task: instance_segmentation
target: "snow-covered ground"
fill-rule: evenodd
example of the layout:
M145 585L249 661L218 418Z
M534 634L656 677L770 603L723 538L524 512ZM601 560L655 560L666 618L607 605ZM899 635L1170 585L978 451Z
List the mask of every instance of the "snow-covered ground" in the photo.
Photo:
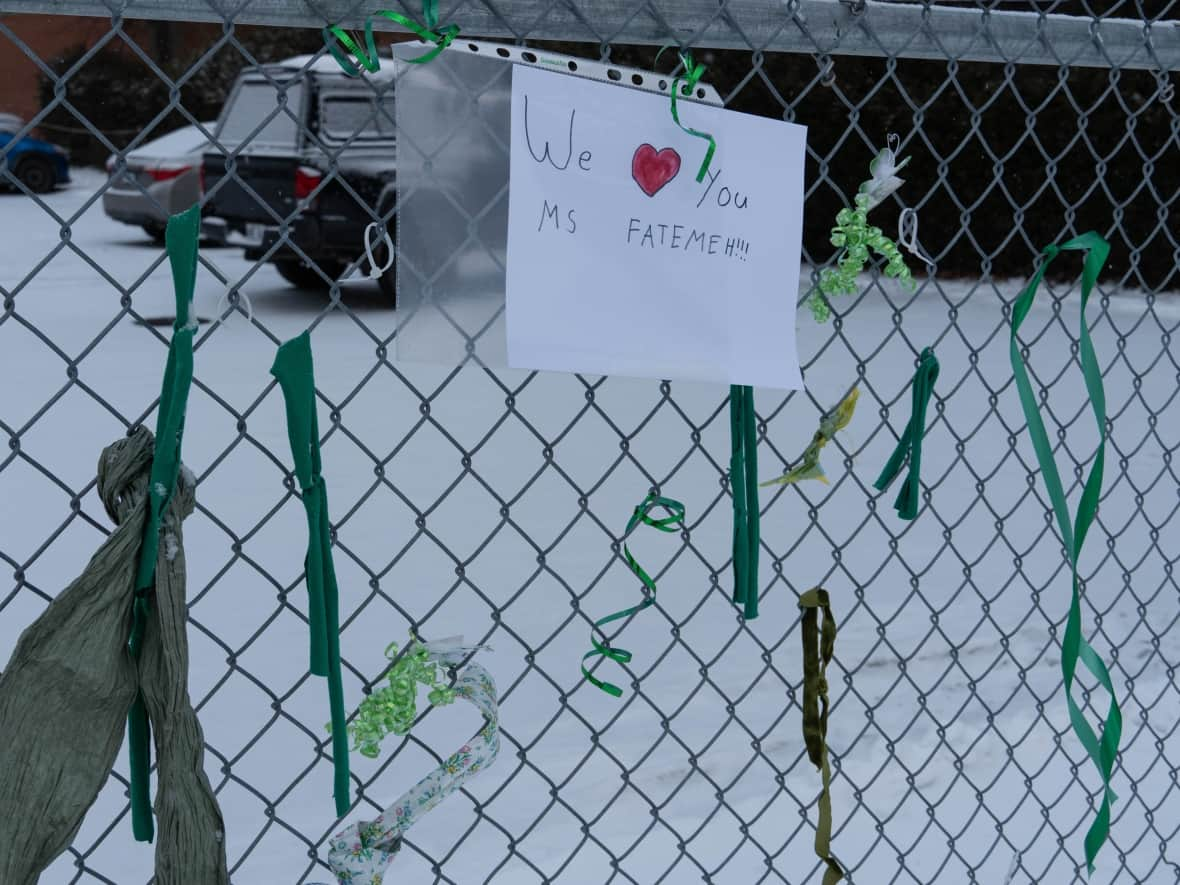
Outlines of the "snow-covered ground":
M419 824L389 874L398 883L814 882L821 878L811 846L819 777L805 757L794 691L802 673L796 594L822 582L841 626L832 673L835 849L860 883L1003 882L1016 850L1022 858L1013 882L1075 882L1098 779L1068 725L1052 623L1063 624L1070 587L1012 385L1003 305L1021 284L925 286L910 304L892 285L866 295L844 323L845 344L800 313L799 336L809 395L757 394L769 441L759 452L765 478L806 445L819 414L864 374L858 414L823 462L833 482L764 492L761 617L742 626L729 599L730 510L720 483L730 450L724 388L675 383L667 399L656 382L500 372L392 362L395 318L372 283L346 285L346 310L321 315L325 299L288 288L269 266L253 271L234 249L202 253L248 292L261 330L237 314L221 327L202 326L183 452L199 480L199 510L184 525L191 607L191 688L211 751L205 758L225 816L233 882L254 885L330 880L316 853L335 830L330 764L319 748L328 714L326 682L307 675L302 506L283 486L290 458L280 395L268 374L277 343L312 325L340 586L348 709L414 618L427 638L461 633L495 647L481 657L500 685L504 748L498 762ZM97 454L158 396L168 334L122 316L123 288L139 315L171 315L172 287L161 249L102 215L96 174L82 170L71 188L46 198L70 231L20 195L0 195L0 285L14 307L0 315L0 431L20 438L0 459L0 558L26 577L0 586L0 662L6 661L20 632L83 567L108 523L92 487ZM1113 833L1090 882L1175 882L1180 868L1176 665L1180 655L1180 600L1175 582L1177 483L1170 464L1180 436L1177 372L1165 335L1180 321L1180 303L1161 296L1147 315L1142 294L1114 293L1094 329L1112 421L1102 513L1085 551L1085 632L1112 668L1125 723ZM643 691L614 700L580 679L592 619L637 601L639 586L610 546L653 479L687 506L690 540L640 529L630 547L659 580L659 601L621 633ZM1090 458L1096 437L1069 345L1077 323L1076 292L1058 304L1044 290L1026 326L1038 376L1052 380L1050 434L1064 420L1073 457ZM74 845L41 882L147 882L153 848L133 842L123 786L112 779L90 812ZM935 343L942 367L922 471L932 499L912 524L895 518L892 490L874 499L870 487L907 419L914 352ZM477 713L462 705L431 712L407 741L389 740L380 760L351 759L365 795L350 821L387 805L477 728ZM223 288L204 267L198 277L196 312L211 317ZM892 309L904 306L902 329L893 330Z

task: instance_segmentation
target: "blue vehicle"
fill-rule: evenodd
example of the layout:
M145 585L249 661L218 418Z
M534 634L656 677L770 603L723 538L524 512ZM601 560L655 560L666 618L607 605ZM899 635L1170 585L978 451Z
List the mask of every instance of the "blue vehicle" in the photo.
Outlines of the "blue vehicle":
M0 153L7 162L7 174L0 176L0 183L13 187L10 176L14 176L29 190L35 193L44 193L70 181L69 172L68 152L60 146L34 138L28 135L15 139L16 134L24 127L24 121L12 114L0 114Z

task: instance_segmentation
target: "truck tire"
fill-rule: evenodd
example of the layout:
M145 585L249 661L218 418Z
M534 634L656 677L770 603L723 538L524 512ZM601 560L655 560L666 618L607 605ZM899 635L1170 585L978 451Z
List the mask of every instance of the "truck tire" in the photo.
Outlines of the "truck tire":
M141 226L144 231L153 241L156 245L163 245L166 240L166 225L159 223L154 222L150 223L146 223Z
M56 176L52 164L48 161L39 157L28 157L20 163L16 171L17 177L28 190L38 194L45 193L53 189L56 183Z
M297 288L310 291L327 291L330 287L330 282L325 281L324 276L331 280L335 280L343 270L343 265L330 261L322 261L318 263L319 268L323 273L323 277L315 267L308 266L297 260L284 260L274 262L275 267L284 280Z

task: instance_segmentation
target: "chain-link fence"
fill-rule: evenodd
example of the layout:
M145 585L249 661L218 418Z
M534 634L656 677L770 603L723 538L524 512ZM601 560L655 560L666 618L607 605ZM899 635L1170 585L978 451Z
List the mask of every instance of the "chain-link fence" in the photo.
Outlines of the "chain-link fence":
M326 840L342 826L331 811L326 691L307 671L302 514L290 471L280 394L267 373L278 342L312 327L341 600L345 691L351 708L382 677L388 641L463 633L494 648L480 657L500 685L503 751L498 762L411 832L390 876L410 883L806 882L822 875L812 850L819 780L802 744L798 594L817 584L828 588L840 629L832 671L833 847L853 882L1083 882L1082 843L1102 787L1069 726L1059 672L1070 573L1032 457L1007 358L1010 306L1042 246L1094 228L1115 247L1090 319L1107 389L1109 442L1102 505L1084 558L1083 630L1110 665L1126 724L1113 786L1120 797L1093 882L1180 882L1176 660L1180 655L1180 600L1175 575L1179 366L1173 353L1178 245L1170 213L1180 191L1180 132L1171 74L1180 58L1180 6L1171 2L922 3L864 2L477 2L442 10L465 34L550 45L593 59L649 65L663 43L694 47L728 106L809 125L803 302L832 251L825 234L890 132L912 158L905 187L880 211L887 230L907 204L921 221L914 293L874 274L820 326L801 308L798 334L807 392L758 394L758 446L767 479L805 446L819 417L855 381L862 390L856 419L823 454L831 485L807 482L762 493L761 617L744 623L731 602L727 394L716 387L397 362L391 294L364 279L362 254L337 264L308 253L296 240L297 207L273 215L280 237L255 249L203 246L196 309L202 318L184 456L198 477L197 510L187 523L192 691L205 732L207 766L225 816L232 880L247 883L327 880ZM103 214L103 198L137 149L178 124L201 124L237 68L279 60L287 29L358 23L370 10L351 4L260 0L234 7L184 0L7 2L0 30L10 55L44 81L43 102L1 150L11 192L0 201L0 427L9 444L0 461L0 556L13 578L0 599L0 659L107 532L91 470L101 446L153 416L172 292L162 248ZM1077 365L1076 285L1059 279L1021 331L1072 499L1096 446ZM627 541L660 585L656 606L627 624L619 642L636 652L617 701L584 682L578 668L594 619L633 603L640 589L621 557L621 533L633 506L653 489L686 503L686 529L678 535L638 532ZM132 842L123 756L75 841L42 882L150 881L152 851ZM372 816L476 730L470 713L434 708L377 760L354 760L355 817ZM920 518L901 523L871 484L907 420L914 359L934 345L942 365L926 441ZM80 130L94 152L118 156L110 173L74 165L71 186L43 192L18 144L40 126L49 141ZM356 188L341 168L348 137L312 189L336 182L348 215L390 223L398 195ZM121 100L141 115L132 126L103 116ZM202 199L233 185L243 166L230 165ZM164 176L141 170L136 188L146 199ZM1099 717L1106 698L1081 690L1088 716Z

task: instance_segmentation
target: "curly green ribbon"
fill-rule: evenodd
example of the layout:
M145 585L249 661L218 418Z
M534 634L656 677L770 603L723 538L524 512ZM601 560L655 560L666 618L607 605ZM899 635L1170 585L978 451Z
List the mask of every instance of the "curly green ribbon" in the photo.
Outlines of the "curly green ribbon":
M733 385L730 389L731 448L730 485L734 512L732 553L734 576L733 602L743 605L743 618L750 619L758 617L758 565L760 545L760 511L757 494L756 417L752 387Z
M381 68L373 30L373 16L366 18L364 29L364 39L367 52L361 49L358 41L337 25L323 27L322 32L326 48L349 77L361 77L361 68L374 74ZM420 25L412 19L400 13L388 10L378 10L375 15L384 17L410 30L424 42L436 44L433 48L414 58L405 60L411 63L425 63L431 61L447 48L459 33L458 25L451 24L438 29L437 0L423 0L423 18L425 26ZM355 64L336 44L337 39L356 60Z
M457 695L442 677L442 669L438 663L429 659L429 649L412 641L405 654L399 657L397 643L390 643L384 654L393 663L388 673L388 686L372 693L361 703L348 729L354 740L352 749L369 758L378 758L380 751L380 744L387 735L404 735L409 733L417 715L416 704L418 682L429 687L428 700L432 705L441 706L451 704ZM331 733L333 729L329 722L326 729Z
M808 303L816 322L826 322L830 315L830 307L821 296L852 295L857 291L857 276L863 271L872 250L886 259L885 273L887 277L896 278L909 287L913 285L912 276L897 245L877 227L869 225L867 220L870 198L867 193L857 193L854 208L843 208L837 215L836 226L832 228L830 241L833 245L844 249L836 268L826 268L821 272L818 291L814 291Z
M614 684L598 679L588 670L585 662L592 657L605 657L623 665L632 661L632 652L619 648L612 648L608 642L600 642L594 635L593 629L600 632L603 626L614 621L636 614L654 603L656 594L656 583L635 559L624 540L623 550L625 560L629 568L640 580L646 591L643 601L636 605L609 615L594 622L591 637L593 648L583 656L581 667L584 678L603 691L617 698L622 696L622 690ZM683 528L685 508L681 502L650 493L640 505L636 506L624 532L625 540L640 523L669 533ZM649 515L654 507L661 507L669 514L661 518L654 518Z
M1097 232L1087 232L1059 246L1049 245L1042 253L1045 259L1015 303L1011 327L1010 356L1014 378L1039 466L1069 558L1072 578L1072 596L1063 640L1061 662L1066 699L1072 728L1102 777L1104 788L1103 801L1084 841L1088 873L1093 873L1095 856L1109 836L1112 803L1118 799L1109 784L1122 732L1122 718L1108 669L1082 635L1078 564L1085 536L1096 515L1103 480L1106 433L1106 407L1102 377L1085 317L1087 301L1109 254L1110 246ZM1083 376L1098 430L1099 442L1092 467L1087 477L1072 527L1065 493L1018 341L1018 330L1028 314L1045 272L1062 251L1084 251L1079 318L1080 357ZM1079 658L1110 696L1110 705L1099 739L1071 694Z
M922 442L926 429L926 412L939 371L939 364L932 348L927 347L921 353L917 369L912 382L912 410L910 419L893 452L873 486L879 491L883 491L893 482L908 458L909 468L894 505L901 519L911 520L916 517L919 503Z
M310 630L310 673L327 677L331 715L334 774L334 797L338 817L343 817L350 808L349 759L340 661L338 591L331 550L331 539L326 486L322 476L312 355L309 332L305 332L279 347L271 371L281 387L285 402L288 434L297 478L308 523L309 535L305 565L309 600L308 615Z
M675 77L670 92L670 100L671 116L678 127L687 134L707 140L708 147L695 179L698 182L702 182L707 172L716 149L716 142L712 135L683 125L680 120L677 104L677 98L681 91L681 82L683 81L683 91L686 96L690 96L708 67L703 64L695 63L690 51L681 51L678 56L685 75ZM653 63L658 62L659 57L668 46L664 46L657 54Z
M193 339L197 326L191 314L196 274L201 209L195 205L183 213L171 217L167 223L165 239L174 285L176 313L160 398L147 504L148 512L138 563L128 650L133 660L139 660L154 584L162 518L177 482L181 465L181 447L187 404L193 373ZM138 690L128 716L128 736L132 825L136 841L151 842L155 834L150 797L151 731L142 692Z
M825 484L829 482L819 462L820 452L825 445L834 438L837 432L845 428L852 419L859 396L859 388L854 386L832 410L822 416L817 430L808 446L789 470L780 477L761 483L760 487L790 484L807 479L815 479Z
M818 587L805 592L798 600L798 607L802 609L803 687L803 735L809 759L821 773L822 791L819 799L818 818L814 846L816 854L827 866L821 885L834 885L844 879L844 872L832 855L830 846L832 826L830 787L831 775L826 741L829 710L828 686L825 672L833 657L837 626L830 609L828 592ZM822 626L817 630L817 614L821 610L823 614Z

